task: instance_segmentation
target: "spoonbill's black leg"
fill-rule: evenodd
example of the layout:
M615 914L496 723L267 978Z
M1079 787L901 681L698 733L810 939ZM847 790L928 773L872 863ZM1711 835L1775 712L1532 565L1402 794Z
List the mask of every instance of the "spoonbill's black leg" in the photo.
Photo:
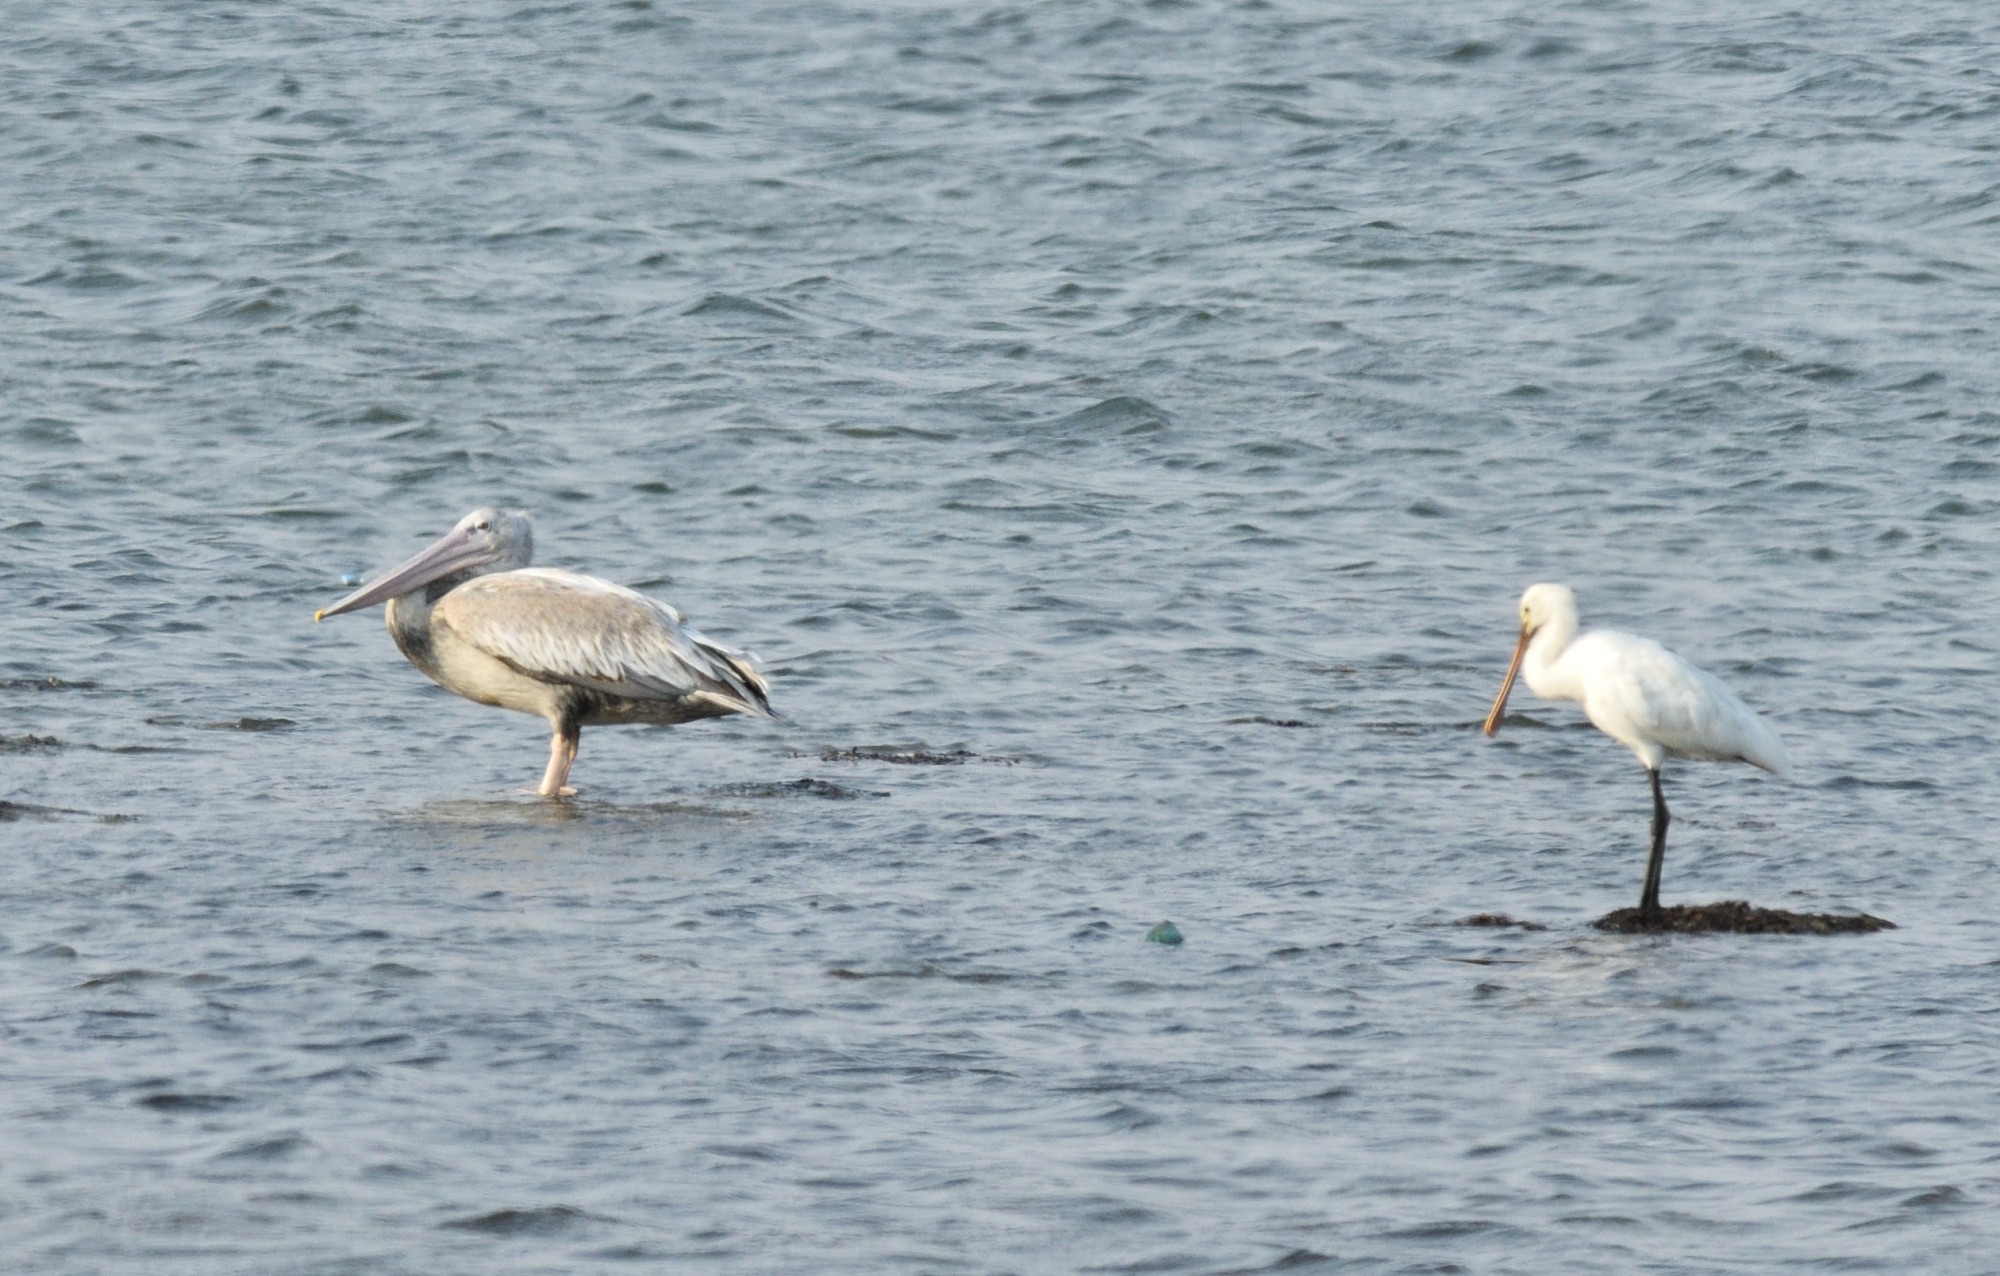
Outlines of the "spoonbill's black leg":
M1640 905L1641 915L1649 919L1657 919L1661 912L1659 896L1667 829L1671 818L1663 796L1660 775L1657 770L1648 768L1654 805L1650 855Z

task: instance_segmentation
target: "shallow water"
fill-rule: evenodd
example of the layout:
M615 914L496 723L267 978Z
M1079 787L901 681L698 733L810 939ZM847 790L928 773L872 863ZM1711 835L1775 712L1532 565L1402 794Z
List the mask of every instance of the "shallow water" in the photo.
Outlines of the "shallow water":
M994 5L348 4L289 6L16 5L0 38L0 333L7 398L0 429L0 1245L17 1271L109 1272L1044 1271L1981 1271L2000 1236L2000 935L1991 917L1996 589L1999 21L1953 4L1761 19L1722 4ZM644 587L762 659L787 722L587 731L569 807L535 802L545 728L431 688L370 618L309 615L488 499L534 511L541 559ZM1513 642L1513 600L1534 579L1567 580L1592 620L1648 633L1716 672L1765 713L1801 761L1789 780L1714 765L1673 768L1666 897L1887 915L1901 930L1851 939L1605 937L1587 923L1638 894L1649 800L1641 770L1570 708L1522 698L1497 742L1477 733ZM1541 922L1539 933L1454 927L1482 910Z

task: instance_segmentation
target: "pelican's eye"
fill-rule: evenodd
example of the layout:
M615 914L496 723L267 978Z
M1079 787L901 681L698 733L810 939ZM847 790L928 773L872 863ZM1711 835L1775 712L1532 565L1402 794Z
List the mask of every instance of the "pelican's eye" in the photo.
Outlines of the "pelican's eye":
M490 530L491 525L489 521L483 520L475 524L475 530L482 531Z

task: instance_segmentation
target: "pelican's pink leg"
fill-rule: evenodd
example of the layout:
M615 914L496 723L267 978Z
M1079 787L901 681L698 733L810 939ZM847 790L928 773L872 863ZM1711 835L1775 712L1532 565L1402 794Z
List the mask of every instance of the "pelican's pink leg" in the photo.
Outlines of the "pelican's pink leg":
M580 727L558 728L552 737L549 762L542 782L537 792L545 798L574 796L576 789L566 786L567 776L576 756L580 741Z

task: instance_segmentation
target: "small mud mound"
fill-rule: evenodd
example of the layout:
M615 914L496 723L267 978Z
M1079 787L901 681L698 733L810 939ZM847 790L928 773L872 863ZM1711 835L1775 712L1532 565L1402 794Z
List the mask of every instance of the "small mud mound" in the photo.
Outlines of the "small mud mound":
M1645 917L1636 906L1616 910L1592 923L1598 929L1619 934L1676 933L1694 934L1713 933L1817 935L1867 933L1896 928L1893 922L1866 914L1803 914L1755 906L1737 899L1701 905L1680 905L1663 908L1657 916Z
M1517 928L1523 931L1533 932L1546 930L1547 926L1535 922L1515 919L1508 915L1499 913L1478 913L1460 920L1454 924L1462 927L1485 928Z

